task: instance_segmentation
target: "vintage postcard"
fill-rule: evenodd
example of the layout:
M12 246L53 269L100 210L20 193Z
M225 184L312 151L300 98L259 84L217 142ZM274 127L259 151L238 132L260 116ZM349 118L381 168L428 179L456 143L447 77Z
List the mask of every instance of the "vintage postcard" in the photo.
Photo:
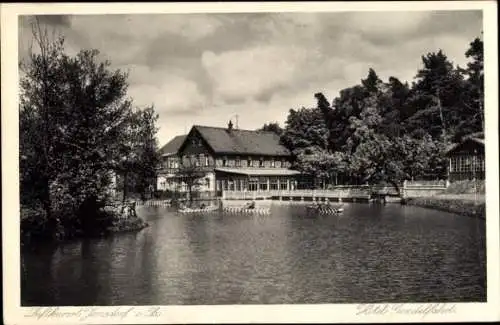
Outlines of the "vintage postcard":
M4 320L6 324L233 323L311 323L499 321L499 257L498 66L496 1L440 2L295 2L127 4L1 4L2 77L2 181Z

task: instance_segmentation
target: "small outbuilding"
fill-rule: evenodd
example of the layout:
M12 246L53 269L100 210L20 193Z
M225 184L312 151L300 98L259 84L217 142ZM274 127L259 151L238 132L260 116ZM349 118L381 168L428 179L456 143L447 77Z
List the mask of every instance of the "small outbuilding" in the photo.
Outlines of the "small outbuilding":
M484 180L485 176L485 159L484 138L470 136L464 139L450 148L447 152L446 155L449 161L449 178L450 182L462 180L471 180L475 179Z

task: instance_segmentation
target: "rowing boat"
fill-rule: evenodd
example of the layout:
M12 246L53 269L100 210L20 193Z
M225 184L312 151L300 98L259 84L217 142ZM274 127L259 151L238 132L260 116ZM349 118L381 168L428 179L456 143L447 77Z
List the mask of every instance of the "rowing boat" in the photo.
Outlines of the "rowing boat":
M187 208L179 209L178 212L183 213L200 213L217 211L219 208L216 206L212 206L214 207L198 208Z
M322 206L317 206L311 205L306 207L307 209L308 210L316 212L320 214L335 214L342 213L344 209L342 207Z
M256 208L236 207L225 207L224 209L223 207L223 212L233 213L252 214L270 214L270 208Z

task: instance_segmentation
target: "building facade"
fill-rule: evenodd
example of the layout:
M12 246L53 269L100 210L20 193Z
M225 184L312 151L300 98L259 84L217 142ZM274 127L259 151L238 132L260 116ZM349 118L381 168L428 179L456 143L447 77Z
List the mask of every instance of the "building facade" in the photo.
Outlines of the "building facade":
M164 191L184 191L186 190L182 183L178 181L178 177L177 173L179 169L180 165L180 160L177 154L179 149L186 137L186 135L179 135L172 139L160 149L161 164L158 169L157 186L157 190Z
M184 183L188 188L190 183L195 186L197 191L214 193L216 195L221 195L222 191L253 191L288 190L296 188L296 176L301 173L290 169L291 163L291 153L279 143L279 136L272 132L233 129L231 122L227 128L213 127L195 125L185 137L175 156L179 164L175 172L170 175L178 175L176 180L173 176L169 180ZM172 158L172 155L164 159Z
M447 155L449 162L449 178L450 182L462 180L472 180L476 179L480 180L484 180L485 176L485 160L484 139L472 137L468 137L448 150Z

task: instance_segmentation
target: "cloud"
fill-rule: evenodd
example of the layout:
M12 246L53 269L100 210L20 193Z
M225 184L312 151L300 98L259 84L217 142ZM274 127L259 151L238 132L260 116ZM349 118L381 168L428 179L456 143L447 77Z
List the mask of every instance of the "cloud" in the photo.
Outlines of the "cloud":
M230 51L219 54L211 52L204 52L202 56L202 62L203 66L207 71L213 82L215 91L222 99L255 98L265 95L265 93L285 86L293 81L298 69L302 66L307 57L306 51L301 48L274 46L263 46L248 49L244 49L236 51Z
M387 37L391 37L391 35L408 35L418 31L423 24L427 23L430 18L431 12L427 11L393 11L391 12L358 12L345 15L345 23L348 27L349 30L360 32L369 35L384 35Z
M132 97L135 103L145 105L154 104L157 111L164 114L166 116L170 114L184 115L193 113L201 110L207 106L207 98L200 92L196 83L190 80L174 75L167 74L159 76L159 74L151 71L151 75L154 82L148 83L141 83L135 82L130 85L128 94ZM142 70L144 74L148 72L148 67L135 67L134 71L138 74L137 70Z
M467 60L464 55L470 41L481 33L482 25L481 11L409 11L405 12L348 12L201 14L105 15L43 16L42 23L61 32L65 37L68 51L71 55L83 48L98 48L103 58L111 61L112 67L130 71L130 95L138 106L154 104L160 115L160 137L161 143L195 123L224 126L229 118L240 115L240 127L256 128L269 121L277 121L283 123L290 108L310 107L315 105L313 94L321 90L330 101L343 89L359 84L372 67L384 81L391 75L410 83L421 65L421 55L441 49L454 62L463 66ZM19 44L20 57L26 57L30 36L29 17L21 17L20 21Z

